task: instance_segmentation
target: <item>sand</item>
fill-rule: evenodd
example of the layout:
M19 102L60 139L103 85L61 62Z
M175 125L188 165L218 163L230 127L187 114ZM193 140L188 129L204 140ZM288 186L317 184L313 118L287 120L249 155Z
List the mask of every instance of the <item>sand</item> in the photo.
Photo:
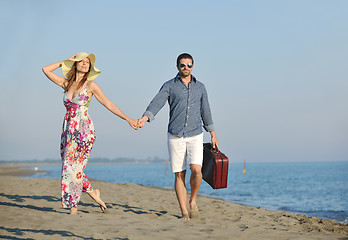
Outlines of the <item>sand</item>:
M341 224L331 220L322 219L300 215L251 207L202 196L198 197L197 202L200 209L200 218L188 221L180 219L180 212L174 191L131 184L120 184L98 181L90 179L93 187L100 189L102 198L110 209L108 214L102 213L99 207L85 193L82 195L77 215L69 215L69 210L61 208L60 197L60 179L42 179L23 177L17 175L34 173L34 170L18 170L18 166L10 165L0 165L0 239L121 239L125 240L142 239L252 239L280 240L285 239L331 239L348 240L348 225Z

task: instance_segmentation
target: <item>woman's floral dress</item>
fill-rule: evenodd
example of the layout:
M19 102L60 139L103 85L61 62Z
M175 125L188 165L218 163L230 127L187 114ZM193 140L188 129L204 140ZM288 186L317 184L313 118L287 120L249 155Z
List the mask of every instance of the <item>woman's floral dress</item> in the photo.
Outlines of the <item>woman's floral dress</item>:
M67 110L64 121L62 130L61 141L62 172L61 193L61 200L63 208L77 208L82 191L87 192L93 191L92 187L90 184L84 171L89 158L92 147L96 137L93 124L88 114L88 108L90 103L90 99L87 92L87 88L86 88L72 99L69 98L65 92L64 97L64 104Z

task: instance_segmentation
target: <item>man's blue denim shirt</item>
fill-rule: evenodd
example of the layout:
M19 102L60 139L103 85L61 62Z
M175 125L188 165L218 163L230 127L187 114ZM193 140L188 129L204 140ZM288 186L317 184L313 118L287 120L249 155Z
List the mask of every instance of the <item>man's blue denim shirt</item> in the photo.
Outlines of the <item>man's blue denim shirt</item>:
M168 100L170 108L170 117L168 127L168 132L173 135L181 137L189 137L197 135L203 132L202 127L202 123L205 130L208 131L214 131L214 127L211 113L206 89L203 83L197 81L195 77L191 74L191 80L187 88L185 84L178 74L176 77L164 83L158 93L150 103L143 115L147 116L150 123Z

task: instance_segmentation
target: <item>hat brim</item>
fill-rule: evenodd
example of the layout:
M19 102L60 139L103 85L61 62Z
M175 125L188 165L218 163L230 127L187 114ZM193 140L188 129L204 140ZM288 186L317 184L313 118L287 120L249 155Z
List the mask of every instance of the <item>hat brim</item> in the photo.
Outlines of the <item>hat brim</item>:
M91 65L89 74L87 78L88 81L93 80L100 74L100 70L95 67L95 59L96 59L94 54L89 54L82 52L80 53L78 53L76 57L73 59L68 59L63 61L62 66L62 71L64 76L67 77L75 62L81 61L87 57L90 59L90 63Z

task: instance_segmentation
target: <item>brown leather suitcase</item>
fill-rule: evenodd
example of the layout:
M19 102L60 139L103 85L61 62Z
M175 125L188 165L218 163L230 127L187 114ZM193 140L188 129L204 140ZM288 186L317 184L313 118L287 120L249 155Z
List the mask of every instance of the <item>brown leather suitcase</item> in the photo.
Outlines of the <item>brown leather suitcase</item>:
M227 157L221 152L218 149L214 150L211 143L204 143L203 146L204 150L203 151L203 162L202 171L203 179L214 189L225 188L227 187L228 169L229 161Z

